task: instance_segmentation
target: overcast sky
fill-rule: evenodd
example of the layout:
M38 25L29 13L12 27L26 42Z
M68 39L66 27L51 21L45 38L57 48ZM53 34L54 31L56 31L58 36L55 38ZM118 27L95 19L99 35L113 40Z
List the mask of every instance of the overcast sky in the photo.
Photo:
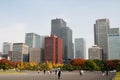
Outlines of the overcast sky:
M66 20L67 26L68 26L72 29L73 33L73 42L75 38L84 38L86 39L86 43L87 49L93 45L94 43L94 37L93 26L95 22L95 20L104 18L108 18L110 21L110 27L120 27L120 0L0 0L0 51L2 51L2 43L5 42L13 42L11 43L20 42L25 42L25 33L32 32L36 33L42 36L43 35L50 35L51 29L51 19L60 18L64 19L65 22Z

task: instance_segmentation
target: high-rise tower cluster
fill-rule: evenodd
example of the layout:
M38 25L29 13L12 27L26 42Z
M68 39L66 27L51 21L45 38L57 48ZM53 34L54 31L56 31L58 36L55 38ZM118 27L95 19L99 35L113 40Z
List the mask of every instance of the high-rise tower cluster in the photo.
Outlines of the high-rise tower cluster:
M103 60L114 59L120 59L120 50L119 52L120 48L118 45L120 45L120 32L119 28L110 28L110 26L109 19L98 19L94 25L94 41L95 43L94 44L101 48L102 48L102 58Z
M58 36L58 37L62 38L63 42L63 60L66 61L70 60L74 58L73 46L72 41L72 31L68 26L67 28L66 22L62 19L53 19L51 22L51 34L54 35Z
M51 20L51 32L50 36L40 36L39 34L33 33L26 33L25 38L25 43L13 43L4 42L3 45L3 52L5 55L3 56L6 56L8 54L10 60L17 62L17 61L24 62L28 61L37 63L50 61L53 63L67 63L71 61L72 59L77 58L81 58L86 59L87 56L86 51L86 42L84 38L75 38L75 44L73 44L72 39L72 31L68 26L67 28L67 24L63 19L57 18ZM120 29L118 28L110 28L110 24L109 19L97 19L94 25L94 46L90 47L88 50L89 59L98 59L102 60L115 59L120 59ZM74 50L75 47L75 52Z

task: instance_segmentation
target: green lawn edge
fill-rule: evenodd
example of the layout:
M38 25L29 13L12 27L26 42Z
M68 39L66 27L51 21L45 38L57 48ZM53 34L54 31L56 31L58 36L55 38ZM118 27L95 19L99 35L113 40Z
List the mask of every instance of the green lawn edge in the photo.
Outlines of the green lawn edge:
M12 71L0 71L0 74L20 74L24 72L20 72Z

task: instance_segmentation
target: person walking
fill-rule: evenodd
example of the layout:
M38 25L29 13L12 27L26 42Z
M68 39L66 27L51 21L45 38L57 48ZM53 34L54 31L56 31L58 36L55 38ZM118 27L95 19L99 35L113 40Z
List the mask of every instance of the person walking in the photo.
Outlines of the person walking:
M58 79L60 79L61 75L61 70L59 68L58 73Z
M38 75L40 73L39 69L38 71Z
M79 71L80 75L82 75L82 71L81 70Z
M45 76L46 71L45 68L43 71L43 72Z
M83 73L83 70L78 71L80 72L80 75L83 75L84 71Z
M107 69L106 74L108 77L108 73L109 73Z
M57 70L55 70L55 76L57 74Z

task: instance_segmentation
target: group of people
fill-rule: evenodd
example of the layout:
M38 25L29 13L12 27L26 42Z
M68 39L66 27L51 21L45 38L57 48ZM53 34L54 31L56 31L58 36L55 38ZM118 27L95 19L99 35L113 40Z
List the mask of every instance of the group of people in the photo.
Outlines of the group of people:
M107 71L102 71L102 75L104 75L102 76L107 75L107 77L109 72Z
M61 72L60 68L57 70L55 70L55 75L58 75L58 79L62 78L61 77ZM52 74L52 73L51 69L50 71L47 71L47 74ZM46 70L43 70L44 76L46 74Z

